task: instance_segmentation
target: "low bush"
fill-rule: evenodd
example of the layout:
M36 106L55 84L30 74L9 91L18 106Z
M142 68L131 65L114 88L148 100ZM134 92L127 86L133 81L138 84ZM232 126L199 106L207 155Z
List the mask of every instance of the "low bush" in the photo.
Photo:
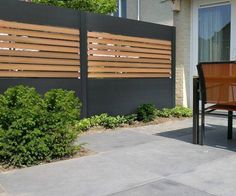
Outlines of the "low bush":
M77 122L76 121L75 128L77 132L86 131L92 127L91 122L89 118L86 118L81 120Z
M176 107L171 109L165 108L161 110L156 110L156 112L155 112L157 117L165 117L163 118L176 117L178 118L183 117L191 117L192 115L192 110L189 108L184 107L180 106L176 106Z
M44 94L44 101L46 105L47 113L49 115L47 118L47 124L53 126L58 126L58 124L63 124L61 125L70 124L80 118L81 103L80 101L76 96L74 91L69 91L61 89L53 89Z
M100 115L96 115L89 118L86 118L79 121L75 124L75 129L79 132L87 131L90 128L98 126L103 126L104 128L111 129L118 127L127 122L126 118L123 116L118 116L112 117L114 116L108 116L108 114L102 114Z
M113 129L122 125L126 123L126 120L124 116L118 116L114 117L112 116L108 116L107 119L106 117L102 123L102 127L103 125L106 129L107 128Z
M132 115L128 115L124 116L125 119L127 124L131 125L134 124L135 121L137 121L137 114L130 114Z
M104 123L108 117L108 114L104 113L105 114L97 115L90 117L91 128L92 127L101 126L103 126Z
M191 117L192 115L192 110L189 108L178 106L177 106L171 110L171 115L174 117L178 117L176 118L181 117Z
M144 104L140 106L139 105L137 112L137 119L138 121L149 122L154 120L155 118L155 113L156 109L154 105L152 104Z
M45 94L45 97L41 97L34 88L19 86L10 88L2 95L0 95L0 163L6 165L19 166L17 167L34 165L44 161L49 161L53 159L60 158L74 154L81 146L74 146L73 143L77 136L77 132L72 127L75 120L77 120L80 113L80 109L81 105L80 102L73 92L61 90L52 90Z
M156 117L160 117L167 118L171 117L171 109L165 108L161 110L156 110L155 113Z

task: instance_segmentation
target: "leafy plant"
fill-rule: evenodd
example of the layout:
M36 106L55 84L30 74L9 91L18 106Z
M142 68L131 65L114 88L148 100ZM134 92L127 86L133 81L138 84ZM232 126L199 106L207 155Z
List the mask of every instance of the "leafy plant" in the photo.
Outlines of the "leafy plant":
M104 113L105 114L97 115L90 117L90 123L92 127L101 126L103 126L103 124L106 120L108 118L108 114Z
M37 3L42 3L44 4L57 6L61 7L65 7L69 8L78 9L82 11L94 12L95 13L107 14L115 12L117 8L117 1L115 0L32 0L32 2Z
M144 104L140 106L139 105L137 112L137 117L138 121L149 122L154 120L155 118L155 110L156 110L154 105L152 104Z
M76 120L80 119L80 115L81 107L82 105L80 101L76 96L74 91L69 91L61 89L53 89L49 91L44 95L44 103L45 101L48 116L47 119L47 123L51 125L52 126L58 126L58 123L61 123L62 125L67 124L69 124Z
M171 110L171 115L174 117L191 117L192 115L192 110L189 108L178 106L177 106Z
M178 117L176 118L185 117L191 117L192 115L192 110L189 108L184 107L180 106L176 106L176 107L171 109L165 108L161 110L156 110L156 116L159 117L169 118L170 117Z
M79 132L87 131L88 129L92 127L91 122L92 121L88 118L84 118L86 119L83 119L79 121L75 124L75 129Z
M137 114L130 114L132 115L127 115L123 117L126 119L126 123L130 125L132 125L136 120L137 122Z
M160 117L167 118L171 117L171 109L165 108L161 110L156 110L155 115L156 113L156 117Z
M117 117L108 116L107 119L106 117L102 123L102 125L106 128L114 129L115 128L120 126L125 123L126 123L126 120L124 116L115 116Z
M0 162L1 164L17 166L28 166L37 164L43 161L48 161L56 158L60 158L74 154L81 146L74 146L73 142L77 137L77 132L72 127L74 120L78 118L81 105L79 101L72 92L60 90L53 90L47 93L43 99L34 88L20 86L9 88L4 94L0 96Z

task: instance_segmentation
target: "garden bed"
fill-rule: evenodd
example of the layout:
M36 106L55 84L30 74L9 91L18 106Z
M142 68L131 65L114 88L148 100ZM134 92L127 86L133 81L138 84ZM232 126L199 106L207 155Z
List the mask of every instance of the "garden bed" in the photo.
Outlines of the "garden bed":
M95 132L102 132L117 128L128 127L130 128L163 123L174 119L188 117L192 116L192 111L188 108L178 106L170 109L165 108L160 110L156 108L153 104L144 104L138 107L134 114L126 115L110 116L106 114L95 115L88 118L80 119L81 102L73 91L68 91L60 89L51 89L43 95L40 95L35 88L27 87L21 85L10 88L0 96L0 165L10 169L14 168L29 167L34 165L38 165L50 162L84 156L91 153L82 146L74 143L81 134L89 134Z

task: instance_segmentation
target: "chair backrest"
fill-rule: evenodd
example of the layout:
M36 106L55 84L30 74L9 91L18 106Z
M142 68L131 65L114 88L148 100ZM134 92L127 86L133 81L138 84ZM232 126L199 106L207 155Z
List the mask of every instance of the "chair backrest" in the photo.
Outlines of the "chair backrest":
M206 103L220 104L227 105L236 105L236 62L214 62L210 63L201 63L197 65L202 96L202 100Z

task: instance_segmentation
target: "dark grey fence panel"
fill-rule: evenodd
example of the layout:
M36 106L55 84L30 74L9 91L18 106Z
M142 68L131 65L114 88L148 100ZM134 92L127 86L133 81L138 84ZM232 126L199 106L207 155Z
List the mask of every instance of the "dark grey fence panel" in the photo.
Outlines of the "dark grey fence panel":
M80 80L76 79L58 78L0 78L0 93L3 93L7 88L12 87L18 85L24 85L32 87L35 87L37 91L41 94L43 94L49 90L52 89L61 88L67 90L71 90L75 91L77 96L81 99L82 97L81 90L81 84Z
M38 92L43 93L52 88L61 88L69 90L74 90L83 102L83 108L82 113L83 117L101 113L108 113L113 115L122 114L128 114L134 112L139 105L145 103L153 103L159 108L175 106L175 28L167 26L132 20L96 14L85 13L73 10L42 5L33 4L14 0L1 0L0 5L0 20L12 21L33 24L61 27L75 28L80 29L80 46L81 68L81 79L63 78L0 78L0 93L4 92L8 87L21 84L37 87ZM87 39L87 31L103 32L113 34L145 38L167 40L172 42L172 78L124 78L116 79L110 78L92 79L88 79Z
M70 9L61 8L57 7L43 5L24 2L17 0L1 0L0 3L0 19L3 20L13 21L33 24L44 25L49 25L61 27L75 28L79 28L80 26L80 12Z
M87 25L88 31L102 32L121 35L154 39L167 40L172 42L172 78L141 78L135 79L129 78L123 79L88 79L88 115L106 112L112 115L123 114L128 114L134 112L140 104L149 103L156 105L156 107L161 108L165 107L170 108L175 106L175 27L155 24L133 20L95 14L87 14Z
M167 107L169 108L173 107L172 101L171 90L171 80L159 78L160 79L101 79L90 79L88 83L89 90L88 97L88 107L89 115L92 115L102 113L108 113L112 115L125 114L129 114L135 112L138 106L145 103L150 103L154 104L159 108Z
M61 8L56 7L30 3L13 0L0 0L0 20L12 21L31 24L44 25L59 27L73 28L80 29L80 12L74 10ZM34 87L42 94L51 89L58 88L75 91L78 97L82 100L81 80L74 78L0 78L0 93L3 93L7 88L18 85L25 85Z

